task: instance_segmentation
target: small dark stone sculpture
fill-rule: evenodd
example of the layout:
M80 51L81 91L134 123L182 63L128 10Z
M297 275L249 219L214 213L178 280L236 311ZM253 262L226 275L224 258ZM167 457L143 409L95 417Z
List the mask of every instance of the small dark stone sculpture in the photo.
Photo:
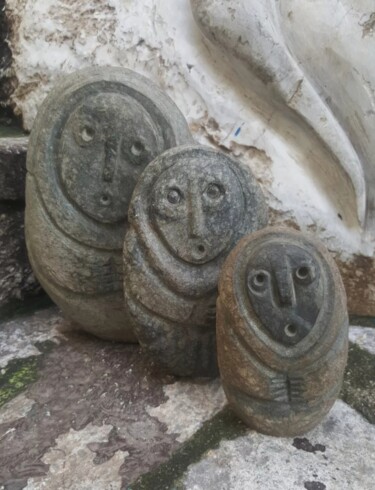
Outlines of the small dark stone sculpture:
M126 303L135 321L135 330L139 341L158 363L164 365L173 374L184 376L188 375L211 376L217 374L215 335L215 308L219 271L227 255L242 236L265 225L267 221L267 210L262 192L249 170L237 161L216 150L196 145L189 145L169 150L155 159L144 171L134 191L129 210L130 227L126 235L124 251L125 283L124 287Z
M225 392L233 409L248 425L264 433L279 436L290 436L302 434L315 426L330 409L339 393L347 359L348 339L348 320L344 287L337 267L324 246L301 233L287 228L274 227L265 229L245 237L231 253L224 266L220 277L217 319L217 337L219 366Z
M40 109L31 134L27 159L26 218L26 237L29 256L35 273L43 287L68 317L89 332L110 340L136 341L123 301L123 287L122 252L124 235L127 227L127 211L133 189L144 167L159 154L171 147L191 141L187 124L174 103L151 82L138 74L121 68L97 67L80 71L67 77L54 88Z

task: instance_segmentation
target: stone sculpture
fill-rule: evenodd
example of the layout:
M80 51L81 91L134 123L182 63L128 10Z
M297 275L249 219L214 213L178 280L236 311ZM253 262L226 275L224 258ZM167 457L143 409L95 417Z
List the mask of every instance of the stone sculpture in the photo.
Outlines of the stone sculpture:
M291 436L301 434L313 428L330 409L339 393L347 359L348 339L348 321L345 292L339 272L327 249L321 244L301 233L287 228L270 227L245 237L231 253L222 270L219 283L219 296L217 304L217 337L219 366L225 392L234 411L250 426L266 434L281 436Z
M267 221L267 210L261 190L248 168L219 151L199 145L187 145L167 151L158 157L144 171L134 191L129 210L130 227L125 238L124 253L125 283L124 287L126 303L134 319L135 329L139 342L156 360L174 374L184 376L189 375L212 376L217 373L215 334L215 307L219 271L227 255L242 236L265 225Z
M46 99L39 112L31 134L27 159L26 212L26 238L29 257L35 273L45 290L69 318L91 333L112 340L136 341L124 306L123 297L122 247L127 224L127 211L133 189L142 171L149 162L169 148L192 140L184 118L172 101L147 79L126 69L103 67L82 70L67 77L56 86Z

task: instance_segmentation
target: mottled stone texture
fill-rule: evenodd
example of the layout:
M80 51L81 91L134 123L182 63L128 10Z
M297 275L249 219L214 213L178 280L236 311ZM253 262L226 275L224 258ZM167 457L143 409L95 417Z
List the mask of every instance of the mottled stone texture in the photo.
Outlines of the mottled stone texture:
M40 109L30 137L27 161L26 212L26 237L29 256L34 270L43 287L68 317L90 333L112 340L136 341L124 306L122 287L123 278L121 253L127 222L127 209L134 186L145 166L164 150L190 140L190 134L183 117L172 101L147 79L126 69L105 67L82 70L62 80L49 95Z
M126 235L124 249L125 285L125 300L134 320L137 337L143 347L159 362L176 375L196 375L209 376L217 374L215 335L215 309L218 275L225 258L241 237L265 225L267 221L267 211L262 193L249 169L230 157L216 150L196 145L188 145L169 150L152 162L143 173L134 191L129 211L130 228Z
M316 425L330 409L340 390L347 358L348 340L348 321L344 288L336 265L323 245L301 233L285 228L271 227L248 236L242 240L227 259L220 277L217 322L217 336L219 365L225 391L229 401L238 415L252 427L267 434L285 436L302 434Z

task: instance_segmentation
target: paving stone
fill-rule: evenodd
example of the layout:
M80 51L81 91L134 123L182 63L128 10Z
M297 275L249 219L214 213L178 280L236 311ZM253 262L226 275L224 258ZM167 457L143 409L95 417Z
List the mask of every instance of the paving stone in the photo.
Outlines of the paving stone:
M38 356L42 354L41 350L36 347L39 343L50 341L57 343L62 339L64 339L63 328L65 324L63 319L57 307L43 309L29 315L21 316L16 319L0 323L0 368L4 368L12 360L29 358L31 356Z
M302 438L275 438L250 431L247 435L232 441L225 441L220 444L219 448L208 452L203 460L189 468L183 480L183 488L190 490L205 490L209 489L222 490L264 490L268 489L279 490L307 489L352 490L372 490L374 483L375 451L375 428L361 417L357 412L341 401L337 401L329 415L322 424Z
M4 306L14 299L22 299L27 296L38 294L41 292L41 288L34 275L31 269L27 255L24 234L24 211L23 204L12 205L8 203L0 203L0 308Z
M56 308L51 308L0 324L0 357L5 360L0 375L0 400L10 392L14 383L19 384L23 392L0 408L0 486L36 489L43 488L91 488L110 489L124 488L141 475L168 459L183 441L221 408L224 401L218 381L193 380L188 383L156 370L136 345L117 344L100 340L74 331L69 323L61 318ZM82 480L81 486L71 486L76 482ZM10 368L12 377L7 375Z
M56 441L56 447L52 447L41 460L50 467L46 476L30 478L26 487L27 490L38 490L42 489L55 490L67 489L74 490L88 489L93 490L120 490L121 486L120 468L128 454L120 449L114 453L113 457L100 465L95 464L95 453L93 448L100 444L106 443L113 428L111 425L104 425L100 427L90 424L80 431L71 430L66 434L59 436Z
M56 490L87 489L102 490L128 489L159 490L183 488L198 490L295 489L372 490L375 452L375 428L355 410L339 399L324 422L305 436L297 438L276 438L260 435L246 428L227 407L219 380L189 379L183 380L167 375L153 366L138 346L106 342L75 331L55 306L0 322L0 489ZM349 402L370 417L375 410L370 397L375 378L373 354L352 343L345 383ZM358 376L363 384L358 387Z
M0 138L0 201L9 200L17 200L24 201L25 197L26 156L28 137L10 137L8 138Z

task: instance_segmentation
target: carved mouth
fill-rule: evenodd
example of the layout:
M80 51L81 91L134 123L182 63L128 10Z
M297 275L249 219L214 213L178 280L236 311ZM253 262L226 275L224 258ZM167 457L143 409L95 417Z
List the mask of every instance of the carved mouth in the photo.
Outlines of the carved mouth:
M111 203L111 197L107 194L103 194L100 198L100 204L103 206L109 206Z
M196 247L196 251L197 255L204 255L206 251L206 249L204 245L202 244L198 244Z

